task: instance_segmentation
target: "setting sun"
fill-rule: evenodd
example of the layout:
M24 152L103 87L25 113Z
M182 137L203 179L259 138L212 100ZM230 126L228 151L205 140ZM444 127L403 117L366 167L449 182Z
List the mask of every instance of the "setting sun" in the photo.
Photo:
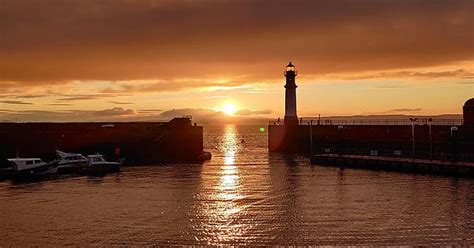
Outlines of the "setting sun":
M227 103L223 105L222 110L225 114L229 116L233 116L237 111L237 109L235 105L231 103Z

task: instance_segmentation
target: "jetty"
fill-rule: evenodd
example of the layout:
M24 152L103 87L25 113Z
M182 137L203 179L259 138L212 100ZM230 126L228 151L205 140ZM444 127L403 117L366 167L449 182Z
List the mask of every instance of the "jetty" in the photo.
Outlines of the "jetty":
M383 120L371 119L337 119L333 120L317 117L299 117L297 113L296 88L297 90L296 78L298 74L295 65L290 62L286 67L284 72L285 80L285 117L268 123L268 148L270 152L309 155L315 164L336 165L361 168L431 172L446 174L472 175L472 163L474 163L474 98L468 99L462 107L462 118L454 119L443 119L432 117L422 117L408 116L404 119L387 119ZM350 102L347 107L351 107Z
M100 153L110 160L114 161L125 158L125 163L134 165L141 164L172 163L191 163L203 161L208 157L203 150L203 127L193 124L190 116L173 118L170 122L91 122L57 123L0 123L0 163L6 163L7 159L18 156L27 157L38 157L49 161L56 157L56 150L88 154Z

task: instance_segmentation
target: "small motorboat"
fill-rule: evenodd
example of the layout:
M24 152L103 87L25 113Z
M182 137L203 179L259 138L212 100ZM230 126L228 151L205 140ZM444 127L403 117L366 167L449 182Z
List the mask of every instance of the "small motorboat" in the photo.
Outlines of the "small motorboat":
M68 174L81 173L84 168L88 165L88 159L84 156L82 154L76 153L68 153L57 150L56 153L58 157L58 158L55 162L57 163L58 169L58 174Z
M10 163L10 167L0 169L0 177L17 177L37 175L41 175L56 174L57 172L57 167L56 165L43 162L40 158L13 158L7 159Z
M116 172L120 171L121 162L109 162L104 159L102 155L98 154L95 155L88 155L87 157L88 165L84 168L84 172L88 174L101 174L109 172Z

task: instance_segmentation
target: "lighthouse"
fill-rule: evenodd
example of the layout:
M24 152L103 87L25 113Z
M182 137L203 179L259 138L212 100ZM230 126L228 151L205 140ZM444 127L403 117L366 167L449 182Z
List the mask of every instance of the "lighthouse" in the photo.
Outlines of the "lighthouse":
M297 86L295 80L297 73L293 64L290 61L286 68L284 74L286 78L285 91L285 111L284 124L286 125L293 126L298 125L297 109L296 104L296 90Z

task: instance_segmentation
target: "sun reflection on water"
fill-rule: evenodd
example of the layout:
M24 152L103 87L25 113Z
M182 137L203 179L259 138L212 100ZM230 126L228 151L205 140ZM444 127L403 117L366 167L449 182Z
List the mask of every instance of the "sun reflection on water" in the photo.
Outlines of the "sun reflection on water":
M232 244L236 241L251 240L257 240L260 231L257 227L262 224L253 220L265 214L274 214L270 211L264 211L256 215L253 211L255 204L263 204L264 208L271 206L266 195L260 194L267 189L269 178L256 176L260 179L254 180L255 176L249 177L249 171L254 170L256 165L262 161L266 163L263 167L268 167L268 158L263 157L253 158L254 148L249 149L254 137L243 132L234 125L226 125L209 136L213 145L213 158L203 165L201 173L202 179L198 193L195 197L197 203L193 209L193 215L197 215L198 222L192 224L193 229L200 233L193 238L200 242L204 242L209 245L226 244ZM267 175L267 169L263 169L263 175ZM256 175L262 175L262 170Z
M223 205L225 205L222 212L222 216L228 216L232 214L236 213L240 211L240 209L233 201L240 197L239 190L240 186L239 181L239 173L238 168L235 164L237 154L239 147L237 140L237 131L234 125L227 125L225 129L222 142L222 147L224 154L224 163L220 169L220 182L217 186L218 194L218 199L223 201Z
M239 150L237 139L237 131L235 126L233 125L226 125L224 133L222 143L222 147L224 155L224 165L233 166L234 166L235 160L237 154L238 148ZM225 167L228 169L234 167Z
M236 162L238 159L240 146L237 128L233 125L227 125L216 141L218 145L219 154L212 159L209 164L205 165L203 169L203 190L207 193L200 196L203 201L199 208L204 217L200 227L204 234L204 241L211 245L223 242L231 242L244 234L245 227L241 225L236 225L242 217L242 210L245 209L239 202L242 198L242 185L240 172Z

